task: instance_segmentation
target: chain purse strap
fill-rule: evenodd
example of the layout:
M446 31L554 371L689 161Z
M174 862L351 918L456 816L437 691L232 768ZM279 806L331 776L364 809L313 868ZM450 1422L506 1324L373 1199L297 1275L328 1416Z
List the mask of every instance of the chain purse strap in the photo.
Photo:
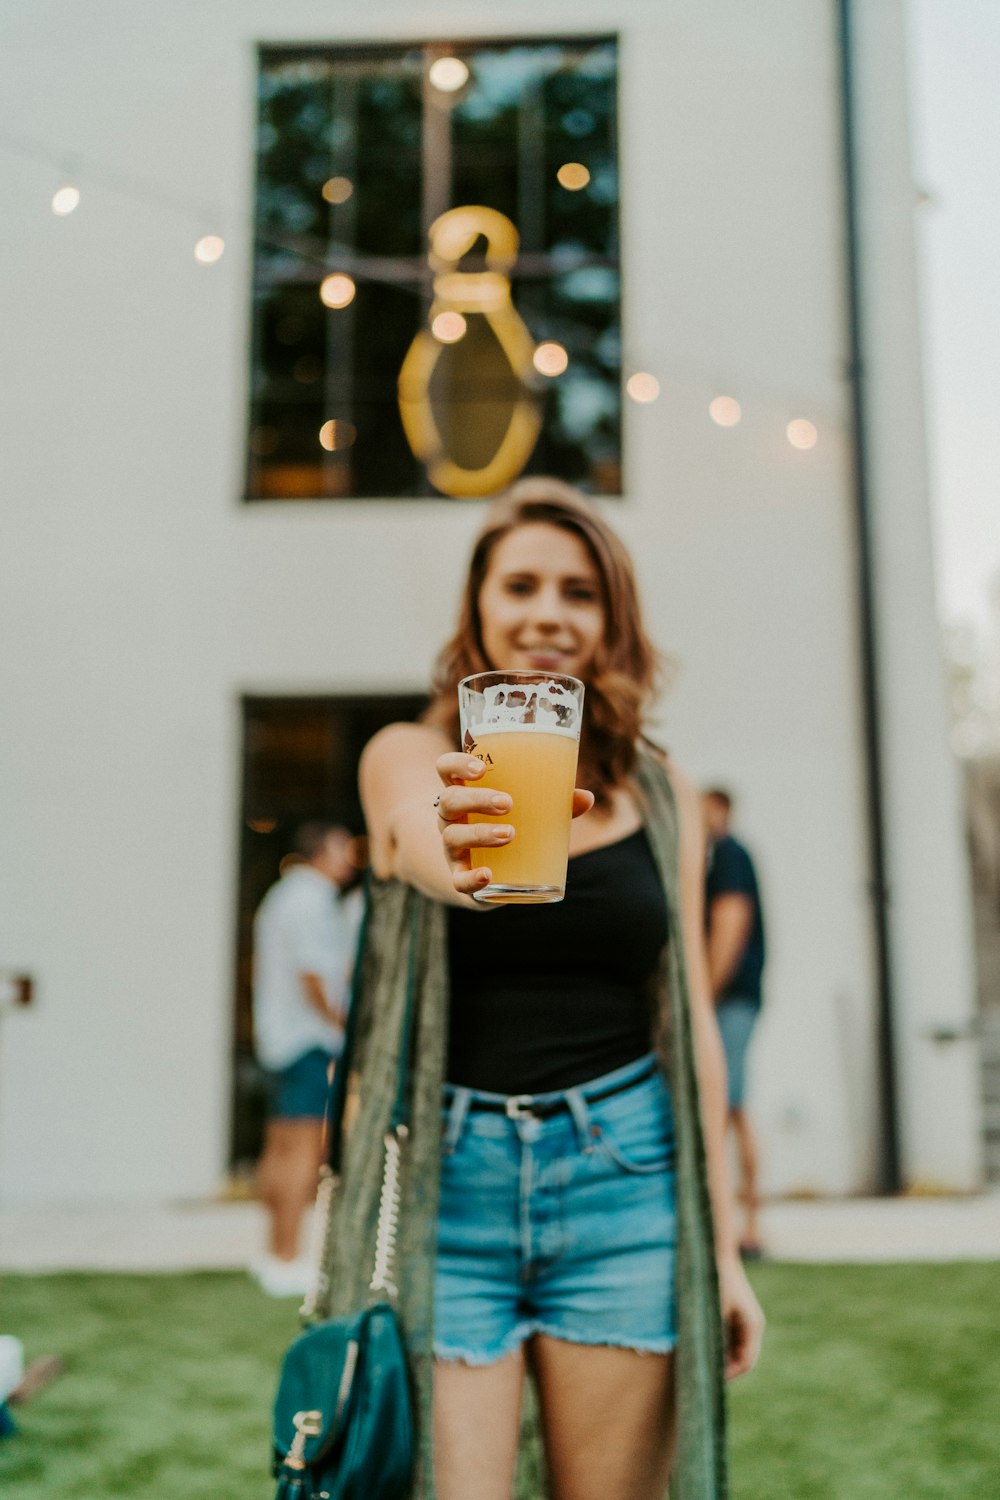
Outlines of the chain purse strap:
M384 1141L384 1161L376 1231L373 1273L369 1285L370 1300L388 1299L394 1304L399 1294L393 1277L401 1198L401 1153L409 1134L411 1055L414 1027L420 903L413 895L405 997L400 1032L395 1095ZM299 1312L304 1325L322 1318L329 1294L329 1270L333 1246L335 1193L340 1181L344 1138L344 1124L350 1068L355 1049L362 985L362 974L370 916L370 890L366 885L364 913L357 945L343 1052L335 1065L327 1117L328 1138L327 1159L321 1170L314 1214L314 1239L310 1257L315 1268L314 1280Z

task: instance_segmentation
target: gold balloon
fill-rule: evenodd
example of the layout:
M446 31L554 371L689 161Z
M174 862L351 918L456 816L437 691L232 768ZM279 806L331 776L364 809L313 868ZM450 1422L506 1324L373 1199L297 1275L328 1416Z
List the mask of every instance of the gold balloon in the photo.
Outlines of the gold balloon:
M483 205L468 205L447 211L429 227L429 265L436 272L427 328L418 331L404 359L398 378L398 399L404 431L413 454L425 464L432 484L444 494L464 497L491 494L507 486L521 473L537 441L542 419L533 364L534 340L512 304L510 273L516 261L520 237L508 217ZM456 339L445 343L431 331L442 314L458 314L466 326ZM466 272L457 268L481 237L486 240L485 271ZM437 328L460 328L455 317L437 323Z

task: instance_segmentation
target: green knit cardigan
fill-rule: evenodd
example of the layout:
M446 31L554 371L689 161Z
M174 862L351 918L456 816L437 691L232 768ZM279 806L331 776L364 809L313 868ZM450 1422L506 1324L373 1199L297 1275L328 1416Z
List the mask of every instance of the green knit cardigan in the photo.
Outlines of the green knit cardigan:
M414 1057L410 1135L404 1150L402 1198L396 1266L400 1310L411 1360L420 1447L411 1500L434 1500L431 1411L434 1277L440 1163L441 1099L447 1030L448 985L446 908L397 880L371 883L369 920L355 1003L360 1006L354 1064L358 1078L341 1179L334 1192L328 1248L326 1316L344 1315L365 1305L368 1299L383 1161L383 1139L395 1093L398 1045L409 977L415 976ZM637 770L646 827L666 896L670 934L659 977L654 1042L672 1093L677 1135L677 1457L670 1492L674 1500L727 1500L722 1332L683 943L679 870L679 817L670 779L659 761L643 749Z

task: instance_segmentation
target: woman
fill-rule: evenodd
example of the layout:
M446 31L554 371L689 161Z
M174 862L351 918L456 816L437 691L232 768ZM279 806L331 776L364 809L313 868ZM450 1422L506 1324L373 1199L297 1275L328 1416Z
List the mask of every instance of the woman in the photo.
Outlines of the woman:
M413 1350L421 1349L433 1278L433 1460L426 1446L419 1492L447 1500L510 1500L517 1458L523 1385L529 1369L536 1383L550 1490L560 1500L662 1500L672 1468L676 1407L680 1413L680 1456L674 1483L679 1497L725 1495L725 1465L717 1384L725 1328L725 1373L731 1377L751 1368L764 1322L741 1266L733 1235L723 1153L725 1112L722 1057L707 988L702 946L703 843L697 794L673 764L641 738L641 722L654 685L655 655L643 631L629 557L616 537L577 493L556 480L524 480L493 508L474 551L457 631L438 661L432 705L421 724L389 726L368 744L360 766L377 900L409 887L419 974L418 1091L435 1088L435 1045L445 1041L444 1133L432 1150L414 1141L414 1179L404 1197L403 1316ZM470 849L500 847L512 838L510 799L475 787L482 765L458 751L456 682L475 671L506 667L558 672L583 679L587 689L566 898L555 906L493 908L472 899L491 871L471 866ZM401 918L368 966L399 969ZM371 1190L347 1203L342 1222L371 1223ZM427 1018L446 987L452 1002L438 1034ZM714 1218L714 1267L705 1189L705 1164ZM387 1034L376 1038L370 1060L392 1048ZM433 1205L430 1238L418 1228ZM421 1257L433 1262L419 1291ZM350 1248L338 1255L342 1276L350 1265ZM473 811L496 820L471 824Z

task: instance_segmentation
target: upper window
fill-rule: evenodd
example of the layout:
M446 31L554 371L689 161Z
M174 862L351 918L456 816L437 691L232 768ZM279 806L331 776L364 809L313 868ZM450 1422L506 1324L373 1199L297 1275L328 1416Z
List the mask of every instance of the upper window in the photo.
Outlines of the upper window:
M567 39L372 48L266 48L260 58L253 323L247 497L273 500L491 494L524 472L552 473L605 495L620 493L620 349L616 108L617 48L613 38Z

